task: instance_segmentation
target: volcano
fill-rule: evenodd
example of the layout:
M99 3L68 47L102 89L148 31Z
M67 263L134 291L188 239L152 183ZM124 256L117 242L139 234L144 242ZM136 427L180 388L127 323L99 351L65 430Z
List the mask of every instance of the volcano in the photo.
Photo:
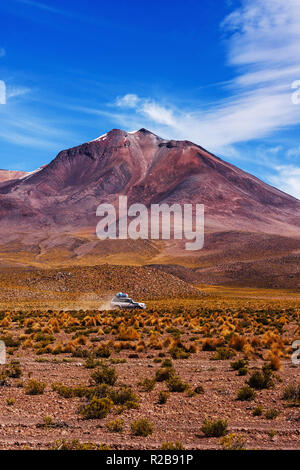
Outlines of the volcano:
M165 140L145 129L133 132L115 129L88 143L60 152L52 162L32 173L10 173L0 172L0 264L7 266L35 266L44 267L55 266L103 264L153 265L196 283L211 283L257 285L276 287L300 287L299 264L300 242L300 201L268 185L257 178L224 161L203 148L189 141ZM155 203L205 204L205 245L203 250L195 253L185 252L180 241L122 240L98 240L95 233L97 223L96 210L100 203L116 204L120 195L127 195L129 203L142 203L148 206Z

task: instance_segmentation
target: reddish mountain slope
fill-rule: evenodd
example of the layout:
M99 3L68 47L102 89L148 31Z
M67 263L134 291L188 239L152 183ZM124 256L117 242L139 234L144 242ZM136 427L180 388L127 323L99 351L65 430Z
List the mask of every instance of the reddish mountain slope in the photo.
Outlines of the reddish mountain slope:
M51 264L119 262L134 264L152 263L181 265L197 267L212 266L213 272L215 261L227 258L226 251L230 248L231 252L230 259L233 263L272 257L270 246L274 246L274 236L278 242L277 248L282 256L299 251L300 215L300 201L268 185L251 175L220 159L199 146L187 141L166 141L144 129L131 133L115 129L96 140L62 152L48 165L31 175L0 185L0 235L3 240L0 252L3 265L16 262L16 253L21 264ZM130 240L101 242L95 238L95 228L98 221L95 215L97 206L104 202L116 203L120 194L128 195L129 203L140 202L148 206L152 203L200 203L205 205L207 238L208 244L202 252L190 253L183 250L182 243L141 241L135 242ZM264 244L257 245L258 234L265 234ZM210 234L221 234L214 243ZM294 240L292 249L286 240Z

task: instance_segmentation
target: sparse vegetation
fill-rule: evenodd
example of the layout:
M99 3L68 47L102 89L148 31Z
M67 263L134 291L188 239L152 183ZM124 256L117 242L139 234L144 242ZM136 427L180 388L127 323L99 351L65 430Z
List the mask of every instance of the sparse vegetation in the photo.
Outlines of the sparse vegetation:
M221 445L223 450L244 450L245 448L245 440L242 436L235 433L232 433L223 437L221 440Z
M214 420L206 419L203 423L201 430L207 438L208 437L221 437L226 435L228 425L227 420Z
M153 433L153 426L151 422L146 418L141 418L131 423L131 429L132 433L136 436L141 436L146 437L151 434Z
M80 414L86 419L102 419L106 417L112 409L113 403L110 399L106 398L97 398L93 397L89 403L85 405L80 408Z
M107 426L109 430L109 431L113 432L120 433L123 431L124 423L122 419L115 419L117 420L110 421Z
M154 435L148 434L147 445L163 437L164 429L168 428L167 443L162 438L162 449L171 450L182 449L185 442L180 430L180 418L183 413L190 432L199 433L199 425L194 419L195 410L204 410L211 418L203 423L204 437L216 437L223 433L225 438L218 442L222 448L230 450L244 448L239 435L227 434L227 421L214 418L221 410L214 405L219 395L222 399L223 410L230 410L230 424L234 430L240 421L239 410L243 409L243 418L252 420L251 425L255 432L249 434L250 446L259 447L261 442L255 443L255 436L261 434L267 419L274 420L284 429L288 415L299 411L273 409L279 396L283 398L279 407L300 407L300 386L294 382L295 370L287 365L293 339L299 335L299 306L280 301L262 301L253 298L258 294L250 293L254 296L246 300L204 296L199 299L166 300L147 302L147 312L105 311L99 313L98 309L68 310L64 304L62 310L34 309L3 310L0 314L0 336L7 340L8 365L0 366L0 381L4 419L17 413L23 421L28 410L40 407L47 415L33 426L39 428L47 448L53 445L54 436L61 437L70 424L84 433L91 425L97 428L100 436L110 444L121 438L111 433L124 433L124 443L131 426L153 408ZM106 444L59 440L56 447L63 449L106 449ZM45 396L23 400L25 394L41 394L45 392ZM31 429L29 424L23 431L24 441ZM205 447L206 439L198 439L199 446ZM246 402L255 399L259 402L258 407ZM88 423L85 419L106 420L101 422ZM233 405L234 399L245 400L239 404ZM169 415L174 419L174 426L170 424ZM2 428L7 440L8 429ZM176 442L180 435L183 444ZM275 439L270 446L278 446ZM138 441L132 437L134 447ZM42 407L47 400L47 409ZM262 441L267 449L268 442ZM248 375L245 379L237 376Z
M246 385L239 390L237 395L237 399L241 401L250 401L254 399L256 395L255 391L250 387Z
M252 414L254 416L262 416L264 408L263 405L259 405L257 406L253 409Z
M46 387L46 384L37 380L30 380L25 386L25 394L28 395L41 395L43 394Z

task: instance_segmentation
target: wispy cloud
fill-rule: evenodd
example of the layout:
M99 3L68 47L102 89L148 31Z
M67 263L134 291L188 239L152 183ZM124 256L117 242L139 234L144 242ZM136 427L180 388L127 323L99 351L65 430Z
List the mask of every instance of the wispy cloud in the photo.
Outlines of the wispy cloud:
M242 6L234 11L223 21L221 28L226 37L228 49L227 61L236 71L236 77L224 86L228 97L208 107L205 101L195 102L192 109L183 109L175 104L156 98L139 96L133 93L118 98L115 104L124 112L127 105L127 115L169 137L191 139L215 151L222 153L227 146L269 136L279 130L300 124L300 107L292 103L291 83L300 77L300 2L296 0L242 0Z
M74 136L63 127L57 118L55 121L51 116L44 117L40 115L32 109L32 100L22 98L32 91L26 87L7 85L6 104L0 107L0 140L16 145L42 149L51 151L58 150L65 148L66 144L75 141Z
M14 98L25 95L29 93L30 93L30 88L26 87L18 86L10 86L8 87L7 88L6 95L6 99L9 100L13 98Z
M6 54L6 50L2 47L0 49L0 58L3 58Z
M69 12L65 10L62 10L44 3L39 2L32 0L13 0L15 1L18 3L19 3L32 7L45 11L56 14L65 15L69 15Z
M295 166L291 165L282 165L275 168L276 174L269 177L270 182L272 183L280 189L289 194L291 194L300 200L300 187L299 183L300 179L300 167Z

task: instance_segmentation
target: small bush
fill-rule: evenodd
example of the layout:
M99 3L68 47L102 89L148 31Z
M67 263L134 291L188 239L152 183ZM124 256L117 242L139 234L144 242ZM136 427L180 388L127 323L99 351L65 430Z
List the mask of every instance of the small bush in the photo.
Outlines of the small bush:
M100 365L99 361L94 358L94 357L91 356L87 358L84 366L88 369L93 369L99 366Z
M182 381L180 377L176 376L171 376L167 381L167 385L170 391L173 392L180 392L178 393L184 392L187 388L187 384Z
M138 408L139 404L139 400L137 395L134 392L131 386L129 386L125 385L116 390L115 389L111 389L109 393L109 397L113 402L116 405L121 405L128 409L133 408Z
M155 374L155 380L158 382L162 382L167 380L171 377L175 375L175 371L173 368L169 367L164 367L158 369Z
M107 345L100 345L97 349L95 354L96 354L97 357L104 358L109 358L111 355L111 351Z
M101 369L97 369L91 376L92 380L97 384L101 384L104 383L113 386L117 380L117 374L115 368L110 368L103 364Z
M245 439L240 435L238 435L234 433L228 435L223 437L221 440L221 445L223 450L244 450Z
M161 367L166 368L173 368L173 364L171 360L172 359L167 359L169 358L165 359L161 364Z
M296 385L290 384L285 389L283 395L283 399L296 402L296 401L300 401L300 385Z
M247 367L248 363L248 360L244 359L238 359L230 364L232 369L237 371L243 368Z
M131 424L131 429L132 433L136 436L141 436L146 437L151 434L153 433L153 426L147 418L143 418L137 420L132 423Z
M53 418L50 416L46 416L43 418L43 422L42 427L45 428L50 428L55 426Z
M0 374L0 386L4 386L8 385L8 377L5 371L1 371Z
M146 378L138 384L142 391L147 392L149 392L153 390L155 386L156 382L156 380L154 379Z
M259 405L253 409L252 414L254 416L261 416L263 412L264 407L261 405Z
M58 393L58 395L64 398L73 398L74 396L73 388L69 386L64 385L60 383L54 383L56 384L52 384L52 389Z
M102 398L100 399L96 398L92 398L92 399L88 404L83 406L80 410L80 414L86 419L101 419L106 417L109 413L113 405L113 403L110 399L106 398Z
M40 382L36 380L31 380L26 384L25 389L25 394L28 395L39 395L43 394L46 387L46 384L42 382Z
M238 370L238 374L239 376L243 376L247 375L248 371L247 367L243 367Z
M169 350L169 352L172 358L175 359L185 359L189 358L190 354L183 348L176 346L175 346Z
M107 427L111 432L115 432L119 433L123 431L124 424L123 420L119 419L115 419L117 420L111 421L109 422L107 426Z
M15 361L11 362L6 370L6 373L8 377L13 378L20 378L23 374L22 370L18 361Z
M239 390L237 395L237 399L241 401L250 401L254 399L256 395L255 391L250 387L246 385Z
M15 404L16 400L15 398L7 398L6 401L7 406L13 406Z
M185 449L182 443L178 442L173 443L171 442L165 442L167 443L163 443L161 447L161 450L183 450Z
M201 430L207 438L208 437L221 437L226 435L228 425L227 420L212 420L206 419L203 424L201 428Z
M79 440L75 439L71 441L67 441L64 439L60 440L58 440L53 443L51 449L56 451L60 450L64 451L77 450L75 451L106 450L110 450L109 446L103 444L85 443L81 443Z
M267 389L271 388L274 384L272 376L272 371L268 368L263 368L262 371L256 371L252 374L247 383L249 386L253 388L258 390Z
M165 404L167 401L170 395L171 394L167 391L160 391L158 397L158 403L161 404Z
M276 419L279 415L280 413L281 412L275 409L270 409L266 411L265 416L266 419L271 420Z
M235 357L235 353L232 349L225 347L220 347L222 348L218 348L214 355L212 356L212 360L226 360L231 359L234 355Z

